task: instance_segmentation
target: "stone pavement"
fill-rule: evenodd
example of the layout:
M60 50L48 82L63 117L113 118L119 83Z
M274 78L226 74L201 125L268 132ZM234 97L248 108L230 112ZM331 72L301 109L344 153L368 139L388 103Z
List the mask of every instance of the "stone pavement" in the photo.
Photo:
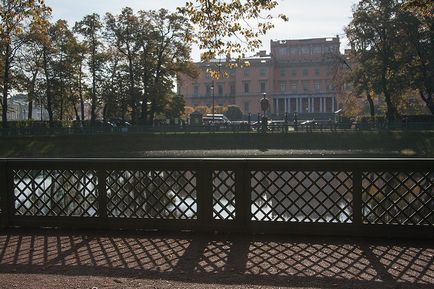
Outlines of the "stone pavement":
M0 232L0 288L205 288L424 288L434 288L434 242L430 241L307 237L224 234L176 233L158 232L110 232L31 230L9 230Z

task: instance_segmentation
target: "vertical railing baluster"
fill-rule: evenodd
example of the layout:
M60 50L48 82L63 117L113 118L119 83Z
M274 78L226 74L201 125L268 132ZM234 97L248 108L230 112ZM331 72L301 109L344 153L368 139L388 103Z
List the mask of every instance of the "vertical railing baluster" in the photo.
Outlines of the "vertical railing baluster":
M98 170L97 169L96 174L98 181L98 185L97 189L98 195L98 216L104 223L107 216L107 181L106 183L107 176L107 172L104 170Z
M213 221L212 208L212 169L204 168L200 168L197 172L197 206L198 220L199 226L203 229L208 230L210 229L210 225Z
M4 228L8 226L8 198L8 189L7 170L7 166L5 161L0 162L0 203L1 213L0 228Z
M360 170L354 170L353 173L353 223L356 227L356 229L363 224L362 215L362 209L363 211L362 204L362 171Z
M0 165L0 184L1 204L0 204L2 212L2 219L0 225L2 228L10 226L13 220L13 216L15 215L15 200L14 191L13 176L6 161L2 161Z
M251 220L251 203L251 186L250 173L246 167L243 166L235 170L235 192L236 190L235 201L236 219L238 227L242 232L248 230L249 221Z

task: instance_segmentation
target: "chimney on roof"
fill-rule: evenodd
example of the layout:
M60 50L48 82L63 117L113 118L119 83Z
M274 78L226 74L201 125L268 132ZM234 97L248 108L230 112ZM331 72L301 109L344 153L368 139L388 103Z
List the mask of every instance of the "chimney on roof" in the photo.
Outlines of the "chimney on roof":
M266 50L260 50L259 53L260 58L261 57L265 57L266 55Z

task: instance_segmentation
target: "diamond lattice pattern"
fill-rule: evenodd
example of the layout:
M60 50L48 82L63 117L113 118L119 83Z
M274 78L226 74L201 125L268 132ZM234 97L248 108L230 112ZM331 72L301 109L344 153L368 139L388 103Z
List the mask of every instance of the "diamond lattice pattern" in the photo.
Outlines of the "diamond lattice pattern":
M233 220L235 217L235 173L232 171L214 171L212 176L213 184L213 218L220 220Z
M92 217L97 216L97 187L98 183L95 171L81 170L13 170L14 178L15 214L25 216L71 216Z
M363 222L370 224L388 224L411 225L434 225L434 173L430 172L364 172L362 182Z
M352 210L351 206L352 198L352 174L348 172L304 171L251 171L252 202L251 206L252 220L261 221L317 222L334 223L352 223Z
M196 179L195 172L191 171L160 171L156 170L140 171L127 170L125 171L109 171L107 179L107 208L109 217L138 218L181 219L197 219L197 206Z

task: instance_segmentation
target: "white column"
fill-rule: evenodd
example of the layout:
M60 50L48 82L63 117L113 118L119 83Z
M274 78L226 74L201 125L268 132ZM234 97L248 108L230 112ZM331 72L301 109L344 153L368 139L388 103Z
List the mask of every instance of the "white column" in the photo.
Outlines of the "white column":
M291 110L291 98L287 98L287 104L288 102L287 109L288 114Z

